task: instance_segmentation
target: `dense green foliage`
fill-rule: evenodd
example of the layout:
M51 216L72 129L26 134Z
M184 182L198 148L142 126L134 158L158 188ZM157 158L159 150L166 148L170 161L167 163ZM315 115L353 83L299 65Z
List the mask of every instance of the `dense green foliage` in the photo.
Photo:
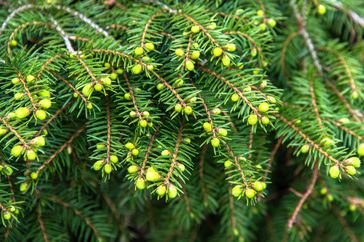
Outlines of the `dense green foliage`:
M201 1L153 0L129 1L12 0L0 2L0 177L1 241L270 241L364 241L364 181L360 174L360 157L364 155L364 91L364 46L363 42L364 4L354 0L297 1L261 0Z

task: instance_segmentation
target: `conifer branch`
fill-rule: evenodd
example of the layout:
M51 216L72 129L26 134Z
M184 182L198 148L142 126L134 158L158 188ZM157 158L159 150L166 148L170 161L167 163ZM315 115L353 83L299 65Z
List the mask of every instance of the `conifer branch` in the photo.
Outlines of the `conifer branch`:
M364 137L358 134L352 130L347 127L343 125L341 125L343 124L332 119L325 119L329 122L333 124L340 129L352 136L358 139L358 141L360 141L364 140Z
M14 29L10 36L8 40L7 48L9 55L11 52L11 42L14 38L17 32L20 30L32 25L37 26L37 25L52 26L52 25L46 22L36 21L31 21L20 25Z
M227 31L229 32L225 32L225 34L230 35L238 35L243 37L247 39L253 46L257 51L259 56L260 56L263 62L264 58L264 57L262 49L258 44L249 34L239 31Z
M297 32L292 32L287 38L284 42L283 45L281 52L280 64L282 71L282 72L285 77L287 76L286 69L286 54L288 47L288 46L292 41L295 38L300 34Z
M134 61L132 62L138 63L144 67L145 68L147 68L147 64L141 61L136 59L133 57L129 55L118 51L102 49L93 49L92 52L99 53L103 53L117 55L128 59ZM170 90L181 103L182 106L185 106L185 103L183 99L173 87L163 78L157 73L154 71L150 71L160 82Z
M75 57L81 64L86 71L89 75L93 81L93 83L97 83L97 79L94 74L90 68L80 56L76 55Z
M316 99L314 84L314 77L312 77L309 81L309 91L310 93L312 106L318 123L319 128L322 130L324 129L322 121L320 114L320 112L317 106Z
M75 208L69 203L56 196L51 196L49 199L53 202L58 204L64 207L64 208L71 209L77 217L78 216L84 220L88 227L90 227L94 234L97 239L103 241L103 239L93 223L90 218L83 215L82 211L79 210Z
M336 87L332 82L325 78L324 79L325 83L329 86L339 99L350 113L353 117L356 122L361 122L362 116L363 115L359 113L354 110L349 103Z
M315 164L314 171L310 182L305 192L302 196L297 205L295 208L293 213L288 221L287 228L288 226L288 230L290 230L295 222L298 215L304 203L308 198L311 194L313 190L317 180L319 169L319 162L316 161Z
M235 166L238 170L239 173L246 188L250 187L249 186L247 182L246 177L243 171L243 170L240 165L238 160L239 158L235 156L235 155L232 150L231 147L226 144L225 146L227 151L229 155L233 158Z
M29 145L28 144L24 138L14 129L10 123L8 123L6 119L2 117L0 117L0 120L7 128L8 129L14 134L23 145L26 150L30 149Z
M216 137L216 131L213 120L212 120L211 116L211 112L208 107L204 99L200 93L198 95L204 108L208 121L208 123L210 123L211 124L213 137Z
M276 143L272 151L268 160L267 169L266 168L265 173L263 178L263 182L265 182L268 177L269 170L270 170L272 165L271 165L278 151L282 144L283 138L283 136L279 138Z
M37 79L40 79L43 73L47 68L49 64L50 64L56 60L66 55L66 53L61 53L63 54L58 54L54 56L53 56L45 61L43 65L41 67L37 75Z
M19 13L25 11L34 7L34 5L32 4L26 4L14 10L10 13L2 24L0 30L0 37L4 31L11 20L13 18Z
M50 156L37 170L38 175L43 170L44 170L48 164L49 164L63 151L70 145L71 145L76 138L85 130L86 126L83 126L77 130L71 137Z
M207 189L205 185L204 178L204 166L205 158L207 150L207 145L204 145L200 153L199 166L199 175L200 179L199 184L200 182L201 191L203 199L203 203L205 204L208 202L208 198Z
M139 110L136 99L134 91L128 78L128 77L124 71L124 79L128 87L129 92L131 96L133 105L136 113L139 119L142 119L142 115L140 111Z
M160 126L158 127L157 127L150 140L142 163L142 166L140 170L140 175L142 176L145 172L146 165L152 150L152 148L154 144L159 131Z
M213 71L202 66L199 66L199 67L202 71L211 75L225 83L225 84L233 90L234 90L235 93L239 95L239 97L243 99L244 101L256 115L257 115L260 119L261 115L259 112L246 97L247 96L244 96L243 92L238 89L235 85L227 80L227 79Z
M249 135L249 139L248 150L250 151L248 157L249 160L251 160L253 151L254 135L254 129L253 125L250 129Z
M312 140L304 133L299 128L295 126L293 122L288 120L282 116L278 114L274 115L292 129L308 143L312 147L316 150L322 155L331 161L335 163L335 165L342 166L342 165L339 161L324 150Z
M192 42L192 31L189 35L189 37L187 45L185 57L184 62L185 63L189 60L190 56L190 50Z
M174 169L178 162L177 161L178 156L179 152L180 145L181 143L184 126L183 122L182 124L181 122L179 129L173 155L172 156L172 161L169 168L166 178L164 180L164 184L168 185L171 177L173 173Z
M309 35L309 34L306 29L306 24L301 14L300 13L296 4L296 0L290 0L290 5L293 10L295 16L297 21L299 32L303 38L306 45L313 60L315 66L320 76L324 76L323 69L323 68L320 62L312 40Z
M26 93L33 108L33 110L34 114L37 110L37 106L29 89L27 84L26 83L26 82L21 74L18 74L19 81L21 82Z
M111 116L110 105L110 101L109 94L107 94L105 100L106 98L105 104L106 114L107 128L107 132L106 149L107 152L106 157L106 163L108 164L110 163L111 149Z
M183 18L184 17L195 25L199 27L201 30L215 46L217 47L221 46L219 44L213 37L207 29L203 26L195 19L189 15L185 13L182 13Z
M356 83L355 83L352 72L349 67L349 65L348 63L342 55L333 49L331 48L327 48L323 47L321 49L329 53L332 53L338 60L344 68L348 78L349 78L349 85L352 91L357 91Z
M49 125L62 113L70 106L72 102L69 102L61 108L56 111L55 114L50 117L42 126L33 136L33 138L37 137L45 130L46 130Z
M58 73L54 72L51 73L63 82L69 87L73 90L73 92L77 93L78 95L85 104L89 103L88 102L87 98L77 89L68 81L60 75Z
M141 39L141 47L144 48L145 46L145 40L148 29L154 19L160 15L162 13L159 11L155 13L148 19L148 20L143 30L143 31Z

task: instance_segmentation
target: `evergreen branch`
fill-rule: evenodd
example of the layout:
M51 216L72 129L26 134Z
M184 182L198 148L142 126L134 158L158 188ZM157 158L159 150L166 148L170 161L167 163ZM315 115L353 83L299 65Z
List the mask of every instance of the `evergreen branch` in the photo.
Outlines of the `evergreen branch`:
M315 66L320 75L323 76L323 68L320 62L312 40L311 39L308 32L307 31L305 26L306 24L301 14L300 13L296 4L296 0L290 0L290 5L293 10L295 16L297 21L299 32L303 38L306 45L313 60Z
M136 113L140 120L141 118L142 120L142 115L140 111L139 113L139 110L136 100L135 94L132 86L131 85L130 81L129 81L128 77L124 71L124 79L128 87L129 92L131 96L133 105Z
M353 75L346 60L345 59L341 54L334 50L330 48L323 48L321 49L327 52L331 53L336 56L336 57L343 66L347 75L349 79L350 87L353 92L357 90L357 88L354 80Z
M153 144L155 143L156 137L157 137L160 126L158 127L157 127L149 142L145 155L143 160L142 165L140 172L141 177L145 172L145 168L150 155L152 150Z
M184 62L186 63L190 57L190 49L192 42L192 31L189 36L188 42L187 45L185 57Z
M103 239L100 234L97 230L95 226L92 222L90 218L83 215L83 213L79 210L75 208L70 204L56 196L51 196L49 199L54 202L64 207L65 208L73 210L74 214L84 220L87 225L88 226L90 227L94 234L97 239L103 241Z
M196 20L192 17L186 14L187 13L182 13L183 18L184 17L195 25L199 27L201 30L209 39L216 47L219 47L220 46L218 42L214 39L207 29L203 26Z
M79 58L81 57L77 55L75 56L76 58L81 64L87 72L92 79L94 83L97 83L97 79L92 71L82 58Z
M225 145L226 149L229 155L233 158L234 162L235 165L238 170L239 173L246 188L250 187L249 186L247 182L246 177L239 163L238 159L239 158L235 156L231 148L231 147L226 144Z
M60 75L58 73L54 72L51 73L54 75L63 82L74 91L74 92L78 94L78 95L86 105L88 102L87 98L77 89L68 81Z
M155 13L148 19L148 20L143 30L142 36L141 39L141 47L144 48L145 44L145 40L148 29L154 19L162 13L159 11Z
M354 118L356 122L361 122L361 115L359 116L357 112L353 110L353 109L349 103L336 87L333 83L331 83L328 79L324 78L325 82L332 90L343 104L353 117Z
M293 10L298 23L298 25L299 31L302 36L314 62L314 65L319 73L323 78L324 80L335 93L343 103L344 105L359 123L360 119L357 115L352 109L350 105L337 89L324 75L323 70L323 68L319 60L314 46L305 27L305 23L301 15L298 10L296 3L295 5L295 0L290 0L290 4Z
M178 162L177 163L177 159L181 142L182 138L182 137L184 126L183 122L182 124L181 122L175 146L173 155L172 156L172 161L169 168L166 178L164 180L164 184L168 185L169 183L169 181L173 173L174 169Z
M11 132L14 134L27 150L31 148L29 146L28 144L22 136L7 122L6 119L0 116L0 120L10 131Z
M257 115L260 119L261 115L259 112L252 104L243 94L238 88L234 86L235 85L227 80L227 79L213 71L202 66L199 66L199 67L202 71L211 75L225 83L228 86L232 89L233 89L235 93L239 95L239 97L243 99L244 101L256 115Z
M204 182L204 165L205 157L207 150L207 145L204 145L200 153L199 166L199 182L201 187L201 191L203 198L203 202L206 203L208 202L208 198L207 189Z
M281 145L282 145L283 137L280 137L277 141L277 142L273 149L271 153L268 161L267 168L265 171L264 178L263 177L263 182L265 182L268 176L269 169L271 168L271 165Z
M73 48L68 35L62 28L58 22L51 16L49 16L49 17L51 21L54 25L56 29L59 33L63 39L66 47L68 51L72 54L75 54L76 52L74 48Z
M74 10L68 7L59 5L56 5L55 8L59 10L62 10L72 15L73 16L78 18L96 30L96 32L101 33L106 37L110 36L109 35L106 30L102 29L99 25L94 22L81 13Z
M41 231L43 238L43 239L45 242L49 242L49 241L46 228L44 221L41 215L40 208L38 208L37 211L37 219L40 226Z
M329 154L318 145L312 140L304 133L299 128L294 125L293 121L290 121L278 114L274 115L283 122L293 130L299 135L308 143L309 143L311 147L312 147L325 157L330 160L334 162L336 165L341 166L343 165L336 159Z
M55 119L69 107L72 102L69 102L61 108L56 111L55 114L50 117L42 126L33 136L33 138L39 136Z
M11 52L11 40L13 40L15 36L18 31L32 25L36 26L39 25L52 26L52 25L46 22L36 21L31 21L22 24L15 28L13 32L11 33L9 37L7 47L9 55Z
M21 74L19 74L18 77L23 86L24 89L26 93L33 108L33 112L36 112L37 110L37 106L29 89L26 83L26 82Z
M107 129L107 133L106 148L107 152L106 159L106 163L110 163L111 149L111 121L110 104L110 100L109 95L106 95L106 99L105 104L106 111Z
M297 32L292 32L285 41L284 41L282 50L281 51L280 65L281 65L283 75L286 76L287 76L286 71L286 67L285 69L286 63L286 54L288 46L293 39L299 35L299 33Z
M3 31L4 31L11 20L13 18L19 13L25 11L29 9L34 8L34 5L32 4L27 4L13 10L7 17L1 26L0 31L0 36L2 35Z
M250 151L249 154L248 159L251 160L252 156L253 145L254 141L254 128L253 125L250 129L249 135L249 139L248 150Z
M314 84L314 77L312 77L310 81L309 79L309 88L311 99L312 106L315 113L316 118L318 123L319 128L322 130L324 129L323 125L319 110L318 109L316 101L315 91Z
M214 123L211 117L211 111L209 110L207 105L204 99L200 93L198 95L200 99L206 113L207 118L209 123L211 124L212 128L211 132L213 133L213 137L216 137L216 132L217 132L215 128Z
M339 122L336 121L331 119L325 119L329 122L333 124L340 129L352 136L356 138L360 141L364 140L364 137L356 133L352 130L346 127Z
M63 151L70 145L73 143L74 139L75 139L85 130L86 126L84 125L75 132L65 143L61 146L37 169L37 172L38 174L50 163Z
M308 198L311 194L316 183L318 175L319 168L319 162L316 161L313 174L310 182L305 192L302 196L297 205L295 208L293 213L288 221L287 228L288 226L288 230L290 230L295 222L298 215L304 203Z
M63 54L58 54L54 56L53 56L45 61L45 62L41 67L37 75L37 79L41 79L40 78L45 70L47 69L47 66L57 59L58 59L66 55L66 53L61 53Z
M92 52L99 53L103 53L117 55L128 59L140 64L141 65L145 68L147 68L147 64L129 55L122 52L112 50L102 49L94 49L90 51ZM154 71L150 71L158 80L162 82L162 84L168 88L175 96L181 103L182 106L185 106L185 103L181 96L178 93L167 81Z
M225 32L225 34L230 35L238 35L243 37L247 39L254 47L257 51L259 55L262 59L263 61L264 59L264 57L262 49L257 43L249 34L239 31L227 31L229 32Z

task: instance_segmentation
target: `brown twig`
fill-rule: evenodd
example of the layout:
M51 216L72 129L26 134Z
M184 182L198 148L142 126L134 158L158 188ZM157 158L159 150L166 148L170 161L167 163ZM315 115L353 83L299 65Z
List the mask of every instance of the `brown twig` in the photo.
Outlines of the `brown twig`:
M246 177L239 163L238 158L239 157L236 157L231 148L231 147L226 144L226 149L229 155L234 159L234 163L236 167L237 168L239 173L246 188L250 187L249 186L247 182Z
M1 117L0 116L0 120L10 131L11 132L15 135L27 150L31 148L29 146L28 144L22 136L7 122L5 118Z
M168 185L169 183L169 181L173 173L174 169L177 164L177 160L180 146L181 143L184 126L184 125L182 122L180 125L179 131L178 133L176 142L173 155L171 164L168 172L166 177L164 181L164 184Z
M155 13L148 19L148 20L143 30L143 31L141 39L141 47L143 47L144 49L145 44L145 40L147 32L148 29L154 19L162 13L159 11Z
M295 208L293 213L288 221L287 228L288 226L288 230L290 230L295 222L296 222L297 217L304 203L311 194L316 183L318 175L318 170L319 172L318 166L319 162L316 161L312 178L308 186L306 191L302 196L297 205Z
M85 130L86 126L84 125L75 132L63 145L59 147L59 149L54 152L37 170L38 175L49 163L50 163L65 149L71 144L74 140L75 139Z

